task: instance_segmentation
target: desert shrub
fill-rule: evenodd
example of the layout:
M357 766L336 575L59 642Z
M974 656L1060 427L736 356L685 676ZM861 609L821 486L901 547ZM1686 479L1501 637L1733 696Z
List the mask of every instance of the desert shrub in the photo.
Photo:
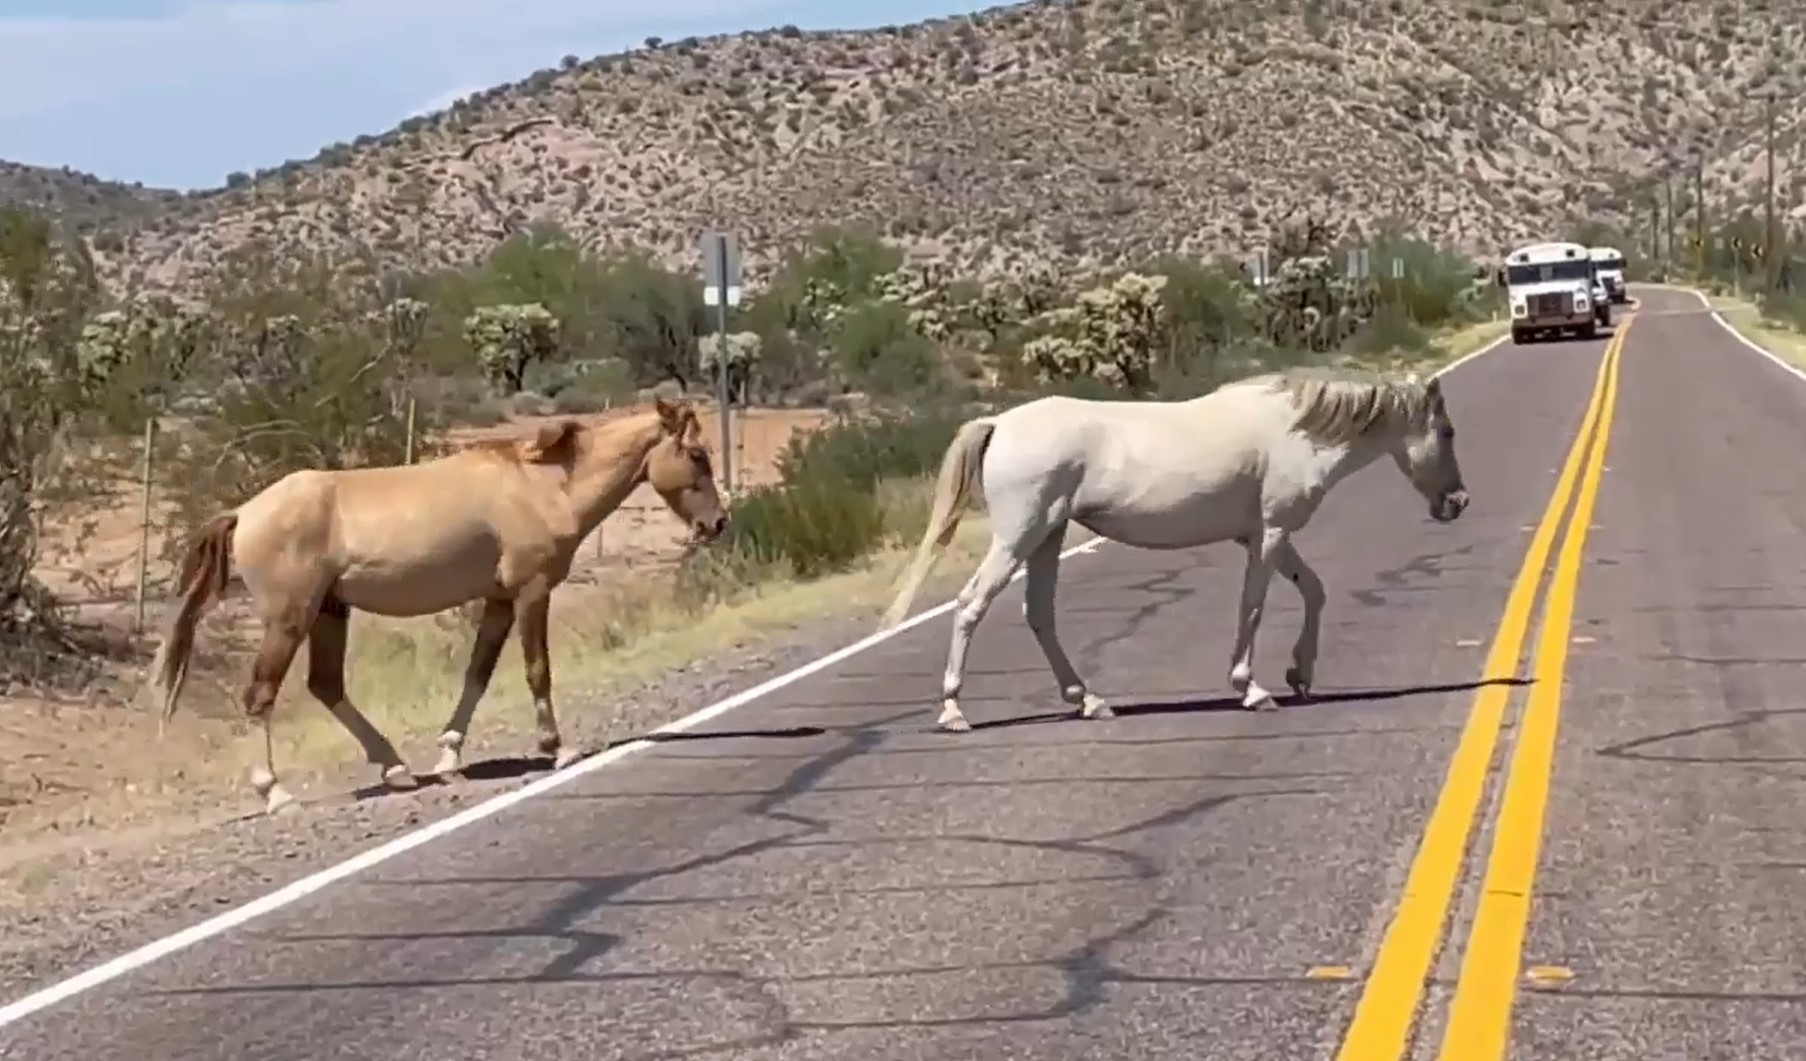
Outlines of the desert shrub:
M963 418L952 408L932 406L910 415L887 413L845 419L792 439L775 463L782 483L821 481L843 484L846 488L872 492L882 480L911 478L937 474L943 453Z
M730 515L729 549L747 570L772 569L796 578L813 578L847 568L871 550L884 537L883 511L875 491L863 490L820 479L805 479L752 489L734 500Z
M869 301L847 308L836 324L832 340L833 357L847 380L874 393L885 394L905 393L927 387L936 377L936 353L934 344L911 326L908 308L894 302Z
M779 482L746 492L732 502L727 547L735 569L744 574L776 573L785 577L812 578L846 569L888 539L920 534L921 516L886 493L887 484L934 476L959 420L954 410L929 409L918 415L889 414L845 419L793 440L778 460Z

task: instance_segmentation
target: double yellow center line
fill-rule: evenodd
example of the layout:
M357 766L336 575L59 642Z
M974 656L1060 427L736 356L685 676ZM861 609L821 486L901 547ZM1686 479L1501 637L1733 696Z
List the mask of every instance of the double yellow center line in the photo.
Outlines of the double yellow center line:
M1384 936L1336 1061L1397 1061L1404 1056L1461 873L1465 852L1482 802L1487 774L1502 730L1542 578L1571 502L1573 507L1548 591L1533 666L1533 679L1513 751L1477 909L1464 953L1439 1056L1446 1061L1503 1061L1552 773L1572 615L1584 547L1598 490L1616 397L1619 359L1632 321L1625 319L1607 345L1583 421L1510 593L1485 665L1483 680L1407 877L1400 903Z

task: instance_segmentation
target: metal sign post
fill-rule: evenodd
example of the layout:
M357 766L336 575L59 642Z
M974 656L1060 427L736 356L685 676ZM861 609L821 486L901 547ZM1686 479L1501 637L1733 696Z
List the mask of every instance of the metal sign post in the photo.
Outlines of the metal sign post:
M731 432L728 315L728 305L739 305L742 296L740 255L734 234L725 232L708 232L702 240L705 305L715 306L717 329L717 397L719 406L721 446L720 465L722 490L732 492L733 443Z

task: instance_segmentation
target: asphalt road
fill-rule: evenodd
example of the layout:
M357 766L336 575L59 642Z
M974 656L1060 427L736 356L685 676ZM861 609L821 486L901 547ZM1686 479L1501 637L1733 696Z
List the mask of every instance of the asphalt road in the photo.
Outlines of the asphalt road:
M1 1031L0 1056L35 1061L326 1059L1010 1059L1301 1059L1330 1057L1343 1036L1473 700L1486 646L1586 405L1605 341L1513 347L1475 361L1447 379L1472 506L1459 522L1439 526L1388 461L1339 485L1299 544L1329 586L1316 701L1257 715L1236 710L1225 685L1242 554L1232 544L1168 555L1111 547L1064 564L1060 613L1067 648L1120 718L1070 721L1010 594L978 633L964 705L977 729L956 737L931 730L950 619L940 619L714 723ZM1649 291L1623 352L1618 409L1578 603L1558 754L1524 963L1565 966L1573 979L1517 995L1514 1059L1769 1059L1806 1056L1806 846L1797 809L1806 770L1806 713L1788 694L1806 668L1806 561L1796 559L1806 500L1795 481L1806 436L1806 385L1731 343L1688 297ZM1290 586L1276 580L1256 673L1279 689L1300 612ZM1418 1054L1429 1057L1459 954L1447 947L1433 973ZM1463 939L1478 870L1470 857L1448 939Z

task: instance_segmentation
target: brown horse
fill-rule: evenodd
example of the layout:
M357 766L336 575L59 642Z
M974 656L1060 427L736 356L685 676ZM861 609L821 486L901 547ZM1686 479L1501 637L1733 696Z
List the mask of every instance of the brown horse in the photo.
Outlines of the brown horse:
M252 784L272 814L293 798L276 780L269 719L279 688L303 639L309 644L308 691L330 709L392 788L411 789L416 781L392 744L346 697L344 671L349 616L354 609L394 617L424 616L481 599L483 608L459 701L439 739L441 777L460 772L462 743L511 629L518 623L528 685L534 701L541 749L562 769L577 756L563 745L551 699L548 629L550 592L566 578L579 544L642 483L648 483L702 541L714 540L727 527L694 408L660 399L653 408L589 427L571 419L542 426L534 437L481 443L447 456L413 465L291 473L203 528L187 546L172 602L180 605L168 621L147 688L162 692L164 722L172 716L188 671L198 620L237 574L252 596L264 636L242 699L246 712L264 725L265 761L251 770Z

